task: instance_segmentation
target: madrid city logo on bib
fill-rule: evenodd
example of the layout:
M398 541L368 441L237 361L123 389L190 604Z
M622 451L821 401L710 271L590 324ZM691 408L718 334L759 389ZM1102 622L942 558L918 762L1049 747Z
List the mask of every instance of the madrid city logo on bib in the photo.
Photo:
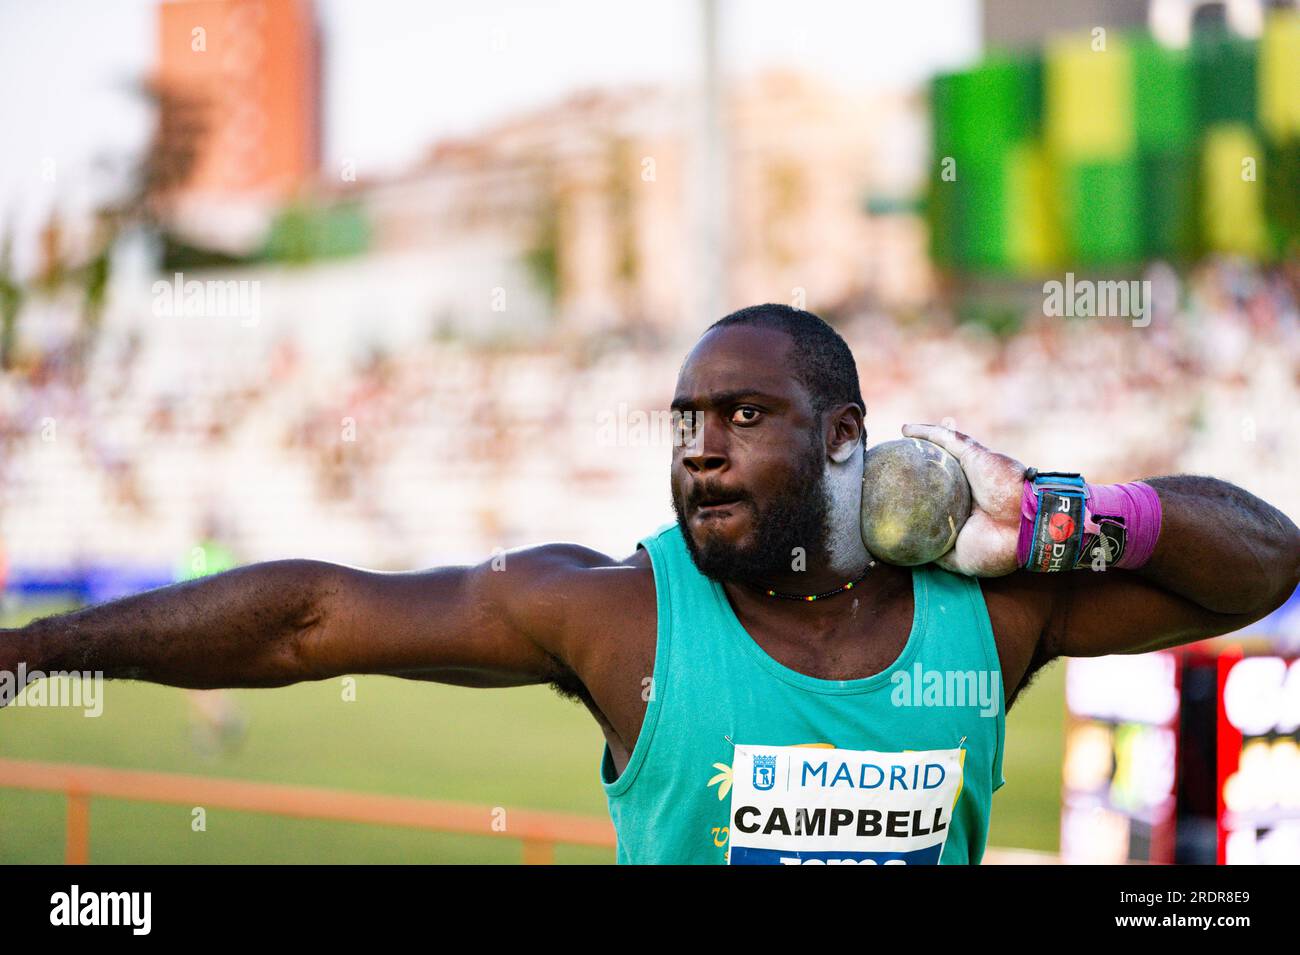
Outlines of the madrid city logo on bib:
M945 845L962 782L963 750L955 749L908 752L884 752L780 746L735 745L728 859L729 864L938 864Z

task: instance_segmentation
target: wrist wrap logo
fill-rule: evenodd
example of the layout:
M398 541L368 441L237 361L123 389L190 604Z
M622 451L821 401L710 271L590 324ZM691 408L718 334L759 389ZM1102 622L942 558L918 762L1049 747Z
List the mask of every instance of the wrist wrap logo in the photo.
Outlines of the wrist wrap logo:
M1034 526L1029 555L1025 567L1032 572L1055 572L1075 569L1083 549L1084 517L1084 496L1082 491L1061 491L1042 488L1037 491L1039 506Z
M1126 525L1123 516L1097 515L1087 513L1082 541L1078 558L1074 565L1074 569L1085 569L1104 570L1118 564L1124 554L1126 541Z

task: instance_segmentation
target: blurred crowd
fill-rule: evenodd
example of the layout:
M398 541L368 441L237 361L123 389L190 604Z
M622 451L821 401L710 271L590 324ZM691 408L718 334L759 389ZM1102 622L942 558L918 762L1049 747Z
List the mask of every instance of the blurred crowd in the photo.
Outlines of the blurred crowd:
M563 538L619 554L672 516L667 479L670 448L664 434L637 424L669 404L677 371L692 338L660 343L599 339L525 348L486 347L433 337L409 348L364 348L341 367L318 360L299 334L249 336L247 345L230 349L199 328L185 347L107 323L92 346L56 335L0 378L0 535L12 566L59 568L101 561L173 566L198 539L215 537L241 560L310 556L389 569L487 559L499 548ZM901 318L867 311L835 318L858 360L871 444L895 437L904 421L944 422L1032 465L1081 470L1094 482L1185 472L1209 473L1238 483L1300 520L1300 318L1294 275L1217 261L1185 277L1153 270L1155 309L1146 328L1122 318L1052 318L1031 309L1017 332L1003 335L940 313Z

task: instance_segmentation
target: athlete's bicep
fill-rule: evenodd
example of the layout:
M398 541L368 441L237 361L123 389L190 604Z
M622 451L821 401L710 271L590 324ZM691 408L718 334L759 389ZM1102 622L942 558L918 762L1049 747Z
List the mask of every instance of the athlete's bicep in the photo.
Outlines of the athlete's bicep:
M324 676L345 673L380 673L481 687L512 686L550 682L564 673L565 637L575 612L575 581L583 570L611 559L575 545L553 544L505 553L477 565L443 567L417 572L387 574L341 567L323 604L321 618L304 638L302 653L313 673Z

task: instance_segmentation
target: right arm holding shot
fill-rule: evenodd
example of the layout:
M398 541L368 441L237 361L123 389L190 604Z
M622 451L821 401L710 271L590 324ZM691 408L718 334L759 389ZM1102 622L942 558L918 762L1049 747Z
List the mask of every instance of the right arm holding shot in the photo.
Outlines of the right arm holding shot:
M33 622L23 628L0 631L0 671L16 672L23 663L27 672L91 671L112 678L134 679L188 688L271 687L350 674L376 673L476 687L519 686L553 681L569 671L566 634L593 582L591 571L617 565L609 558L576 545L552 544L506 554L506 569L494 569L493 562L404 573L371 572L312 560L284 560L252 565Z

